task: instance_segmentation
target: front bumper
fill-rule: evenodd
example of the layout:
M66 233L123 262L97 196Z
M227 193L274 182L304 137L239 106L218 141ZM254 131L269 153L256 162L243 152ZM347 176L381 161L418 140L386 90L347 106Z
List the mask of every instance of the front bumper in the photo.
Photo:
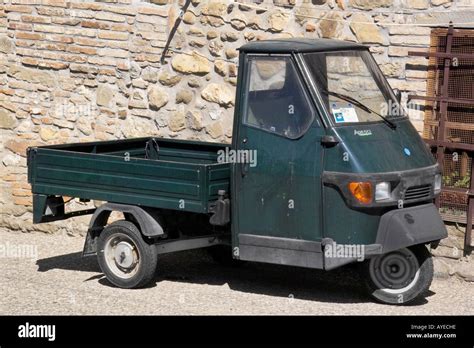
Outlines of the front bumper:
M392 210L384 214L381 218L377 234L376 244L381 245L382 247L381 253L386 253L406 247L414 245L436 241L446 238L448 236L446 228L435 205L431 203L408 208Z
M408 204L426 202L435 198L434 185L435 175L440 173L438 163L432 166L405 171L390 172L382 173L351 173L324 171L322 175L323 185L336 188L342 195L349 206L357 208L383 207L398 206L402 207ZM371 182L374 189L376 183L383 182L390 182L392 188L391 195L391 199L384 201L375 201L373 198L371 203L364 204L355 199L349 190L348 186L350 182L357 182L355 181L366 182Z
M420 244L424 244L441 240L448 236L446 228L435 205L431 203L411 207L392 210L382 215L380 220L375 243L363 246L364 255L357 257L332 257L328 258L325 252L324 265L324 269L330 270L352 262L360 261L375 255L385 254L400 249ZM334 241L325 241L323 249Z

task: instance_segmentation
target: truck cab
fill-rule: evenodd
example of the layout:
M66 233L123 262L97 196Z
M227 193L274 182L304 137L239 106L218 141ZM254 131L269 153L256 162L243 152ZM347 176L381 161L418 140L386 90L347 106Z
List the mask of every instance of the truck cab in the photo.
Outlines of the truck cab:
M329 270L357 261L366 276L369 293L378 301L391 304L406 304L422 296L429 287L433 276L433 264L428 247L448 235L433 201L441 188L441 174L434 158L416 131L366 46L335 40L288 39L251 42L240 48L232 145L156 139L139 139L68 147L76 154L59 153L52 147L29 149L29 177L35 196L36 223L70 217L62 209L53 211L49 207L63 195L87 199L101 199L110 202L94 211L86 241L85 254L97 256L102 269L112 284L127 288L142 286L153 278L157 254L207 246L216 260L250 261ZM45 170L45 165L57 165L61 155L72 166L71 155L94 168L75 177L85 183L53 183ZM118 186L119 177L111 178L94 163L106 159L122 174L125 187ZM107 221L111 211L123 211L125 220L108 225ZM120 157L132 150L136 157L124 164ZM154 193L145 192L147 183L153 184ZM174 170L177 176L170 181L170 170ZM102 187L91 188L91 180ZM136 177L146 170L148 177Z

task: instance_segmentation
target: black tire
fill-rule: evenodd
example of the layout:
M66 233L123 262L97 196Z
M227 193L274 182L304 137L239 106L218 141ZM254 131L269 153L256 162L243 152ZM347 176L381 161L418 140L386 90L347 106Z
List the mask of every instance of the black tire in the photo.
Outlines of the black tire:
M232 247L228 245L218 245L207 248L207 250L213 261L221 265L228 267L239 267L244 262L233 258L232 253Z
M98 242L98 262L102 271L110 282L117 287L129 289L142 287L148 284L153 278L155 274L157 262L157 254L155 248L144 240L138 228L132 222L121 220L113 223L104 228L99 237Z
M370 295L377 301L384 304L401 305L405 305L423 297L424 293L429 289L433 278L433 263L431 254L424 244L402 249L374 257L366 261L363 265L363 271L366 285Z

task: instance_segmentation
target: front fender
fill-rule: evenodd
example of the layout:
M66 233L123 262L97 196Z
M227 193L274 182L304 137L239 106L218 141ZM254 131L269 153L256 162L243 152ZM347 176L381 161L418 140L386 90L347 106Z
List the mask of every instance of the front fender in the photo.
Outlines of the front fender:
M334 257L334 250L336 250L336 243L331 239L323 240L324 254L324 269L330 270L352 262L361 261L372 256L379 255L415 245L437 241L447 237L447 231L435 205L431 203L412 207L392 210L382 215L378 228L376 240L374 244L363 245L362 254L356 256L352 255L350 256ZM359 246L357 244L351 245L337 245L342 249L346 249L353 250ZM326 249L331 246L332 244L332 249Z
M446 238L448 236L446 228L435 205L431 203L422 205L400 209L394 209L382 215L377 233L376 244L382 245L382 253L385 253L414 245L436 241Z

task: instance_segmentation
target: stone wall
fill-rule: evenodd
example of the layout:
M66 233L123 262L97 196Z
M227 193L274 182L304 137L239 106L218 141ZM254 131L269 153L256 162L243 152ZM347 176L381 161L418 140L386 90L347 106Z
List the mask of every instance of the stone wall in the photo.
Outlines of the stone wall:
M474 253L465 257L464 250L464 226L457 226L453 224L447 224L448 238L442 240L437 248L431 251L434 257L435 277L446 278L450 276L455 276L466 281L474 282Z
M25 149L33 145L125 138L151 135L221 142L231 142L233 108L237 69L237 48L248 41L286 37L333 38L360 42L368 45L392 86L406 92L423 94L425 90L426 59L407 57L408 50L425 50L429 44L430 28L409 23L447 23L449 19L474 18L474 12L468 8L470 0L451 2L447 0L285 0L246 2L250 6L227 1L209 1L193 0L174 39L166 63L161 66L160 57L170 28L179 14L180 3L166 0L109 0L101 2L72 0L3 0L0 11L0 226L26 231L37 230L52 232L85 233L85 217L50 224L32 225L30 188L27 183ZM421 112L411 112L412 121L421 131L422 117Z

